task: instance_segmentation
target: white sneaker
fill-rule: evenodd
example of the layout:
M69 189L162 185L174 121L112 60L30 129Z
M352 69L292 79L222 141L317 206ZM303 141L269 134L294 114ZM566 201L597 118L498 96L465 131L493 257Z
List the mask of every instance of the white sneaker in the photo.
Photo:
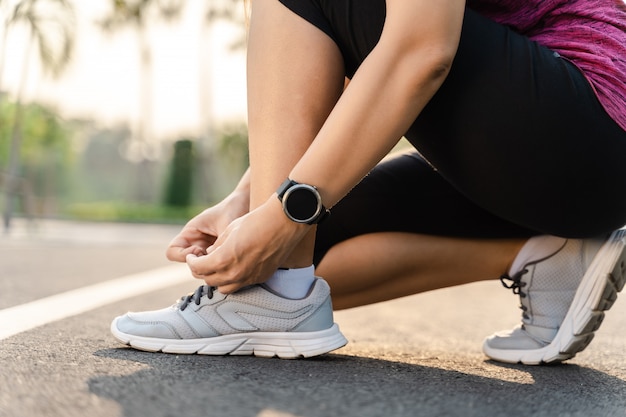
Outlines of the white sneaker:
M253 355L261 357L274 357L287 358L310 357L323 354L344 346L348 342L334 322L329 287L324 279L316 278L307 297L297 300L283 298L262 285L249 286L233 294L225 295L208 286L201 286L194 293L182 298L175 304L167 308L150 312L128 313L114 319L111 325L112 334L123 343L140 350L182 354L233 355Z
M510 363L536 364L558 362L569 359L587 347L603 320L604 314L613 304L626 281L626 229L619 229L611 234L608 239L569 240L557 251L549 257L529 262L512 277L502 277L513 281L511 285L505 285L519 295L523 312L521 324L511 330L497 333L484 340L483 351L488 357L495 360Z

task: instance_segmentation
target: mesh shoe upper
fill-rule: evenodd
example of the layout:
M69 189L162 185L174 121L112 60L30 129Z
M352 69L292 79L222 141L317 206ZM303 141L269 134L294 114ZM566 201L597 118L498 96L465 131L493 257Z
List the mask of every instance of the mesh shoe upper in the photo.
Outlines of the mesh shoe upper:
M287 299L273 293L262 285L251 286L229 295L224 295L206 286L201 286L194 294L183 298L172 306L159 310L144 312L131 312L117 319L117 329L124 333L137 336L167 339L190 339L205 338L245 332L307 332L327 329L333 326L332 308L328 284L323 279L316 279L307 297L299 300Z
M519 295L523 312L521 324L511 330L497 333L485 339L483 346L484 354L493 359L511 363L537 364L561 361L571 358L587 347L603 320L604 312L611 307L626 282L626 227L615 231L603 239L568 240L554 253L540 259L524 261L513 276L502 276L502 283Z
M546 258L529 262L512 279L514 283L512 287L519 293L522 313L522 328L539 340L548 343L553 339L569 308L578 287L589 265L602 245L602 241L593 239L586 240L567 240L563 246L553 254Z

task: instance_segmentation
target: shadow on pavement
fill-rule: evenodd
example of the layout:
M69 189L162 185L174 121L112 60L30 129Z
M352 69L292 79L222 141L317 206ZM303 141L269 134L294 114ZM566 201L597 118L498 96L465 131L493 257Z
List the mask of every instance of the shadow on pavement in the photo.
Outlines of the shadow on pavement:
M484 375L439 368L437 359L424 365L353 356L330 354L306 360L261 359L249 357L154 354L126 348L97 350L96 356L142 364L145 368L123 376L103 375L88 380L90 392L119 403L124 417L145 416L248 416L252 417L409 416L566 416L624 416L626 411L626 382L596 370L570 364L538 367L503 365L488 361L474 363Z

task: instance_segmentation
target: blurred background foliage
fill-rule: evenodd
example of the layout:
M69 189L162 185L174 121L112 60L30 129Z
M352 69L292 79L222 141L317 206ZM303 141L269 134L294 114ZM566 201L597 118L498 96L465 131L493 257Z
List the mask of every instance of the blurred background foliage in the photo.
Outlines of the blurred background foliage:
M183 223L205 207L218 201L234 186L247 166L247 130L244 121L222 125L208 117L206 125L195 137L186 136L155 140L150 124L153 103L151 71L151 55L158 46L151 44L145 30L155 21L166 21L174 24L186 5L186 0L109 0L109 12L93 23L106 33L131 28L137 36L141 63L140 116L137 124L103 128L94 120L66 120L53 108L23 100L21 87L12 95L4 93L3 76L7 35L17 27L28 31L30 53L25 54L20 85L25 83L34 59L50 78L60 75L71 60L76 33L73 6L69 0L0 0L0 206L5 230L9 230L13 216L82 220ZM242 0L196 0L205 2L203 19L206 27L221 19L240 23L242 30L241 40L233 43L235 49L245 47L245 28Z

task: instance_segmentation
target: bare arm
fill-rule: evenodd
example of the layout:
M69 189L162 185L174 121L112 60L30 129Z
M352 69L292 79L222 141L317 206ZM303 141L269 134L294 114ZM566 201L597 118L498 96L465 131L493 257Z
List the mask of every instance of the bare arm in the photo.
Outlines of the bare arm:
M291 222L284 214L274 192L288 174L294 180L317 186L326 205L330 207L339 200L388 153L440 86L448 72L458 44L464 10L464 0L387 0L387 19L379 42L344 90L343 61L335 44L317 29L288 10L276 0L255 0L253 4L248 61L248 92L251 174L251 211L228 226L203 257L188 256L187 261L194 275L225 292L232 292L245 285L264 281L278 266L295 267L311 264L315 228Z
M413 0L388 0L386 21L380 41L360 67L308 150L289 174L294 180L315 185L319 188L326 206L331 206L344 196L395 144L408 128L444 81L453 60L459 41L465 2L461 0L441 0L435 1Z

